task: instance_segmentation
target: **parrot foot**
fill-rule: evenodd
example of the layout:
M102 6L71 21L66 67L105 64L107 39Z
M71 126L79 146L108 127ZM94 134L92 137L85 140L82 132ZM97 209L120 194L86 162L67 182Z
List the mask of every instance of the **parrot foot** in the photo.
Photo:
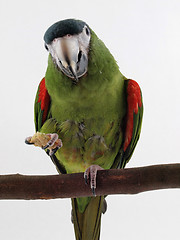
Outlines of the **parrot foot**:
M28 144L34 144L32 145L40 147L45 150L46 149L48 150L48 154L51 156L55 154L56 153L58 149L62 147L62 142L57 133L48 134L37 132L31 137L28 137L25 139L25 143Z
M88 180L90 179L90 186L92 190L93 195L96 196L95 190L96 188L96 181L97 171L100 170L105 170L98 165L91 165L89 168L88 167L84 173L84 175L85 183L88 184Z

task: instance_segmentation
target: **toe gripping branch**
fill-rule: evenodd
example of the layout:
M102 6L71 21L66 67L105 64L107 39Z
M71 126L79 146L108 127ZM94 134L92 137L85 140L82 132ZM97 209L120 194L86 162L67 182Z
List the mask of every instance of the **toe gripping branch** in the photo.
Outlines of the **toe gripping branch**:
M97 171L100 170L105 170L98 165L91 165L89 168L88 167L84 173L85 184L86 183L87 185L89 181L90 182L90 186L94 197L95 195L96 197L96 193L95 192L97 184L96 183Z

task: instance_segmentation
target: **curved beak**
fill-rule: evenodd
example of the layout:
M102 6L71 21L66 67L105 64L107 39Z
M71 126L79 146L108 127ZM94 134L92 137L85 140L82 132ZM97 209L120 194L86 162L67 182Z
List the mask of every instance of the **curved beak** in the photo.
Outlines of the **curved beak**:
M57 65L64 74L69 77L73 79L73 80L76 84L81 76L82 77L87 71L88 65L88 60L87 51L84 50L81 46L77 35L73 36L69 35L71 36L67 36L55 39L54 40L51 45L48 46L49 50Z

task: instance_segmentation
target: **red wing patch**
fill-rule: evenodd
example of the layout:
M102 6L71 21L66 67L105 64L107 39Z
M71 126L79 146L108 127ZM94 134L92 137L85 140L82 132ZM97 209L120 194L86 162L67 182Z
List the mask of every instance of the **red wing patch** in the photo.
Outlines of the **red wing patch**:
M127 121L125 133L125 139L123 151L124 150L125 152L130 143L133 135L134 120L133 122L134 113L136 114L138 113L138 109L142 106L141 91L139 86L137 82L133 80L129 80L127 88Z
M46 88L45 83L45 78L43 78L40 83L39 86L38 101L36 102L40 103L41 108L42 112L43 110L42 123L44 123L47 117L48 112L50 103L50 97Z

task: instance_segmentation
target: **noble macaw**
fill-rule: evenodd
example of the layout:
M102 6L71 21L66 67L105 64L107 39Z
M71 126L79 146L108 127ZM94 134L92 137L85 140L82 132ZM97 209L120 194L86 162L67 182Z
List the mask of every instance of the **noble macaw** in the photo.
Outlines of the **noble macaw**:
M139 86L136 81L129 79L122 75L114 58L103 42L99 39L93 31L84 21L72 19L67 19L57 22L49 27L45 33L44 38L45 47L49 53L48 66L45 76L40 82L35 100L35 124L36 132L34 136L26 138L26 143L32 144L42 147L49 155L56 166L59 173L65 174L83 172L86 180L90 179L90 185L94 195L93 197L87 197L72 199L72 219L74 226L76 239L81 240L98 240L100 236L101 215L105 210L106 203L103 196L95 196L96 182L96 177L97 171L101 169L124 168L131 157L140 135L143 112L142 94Z

